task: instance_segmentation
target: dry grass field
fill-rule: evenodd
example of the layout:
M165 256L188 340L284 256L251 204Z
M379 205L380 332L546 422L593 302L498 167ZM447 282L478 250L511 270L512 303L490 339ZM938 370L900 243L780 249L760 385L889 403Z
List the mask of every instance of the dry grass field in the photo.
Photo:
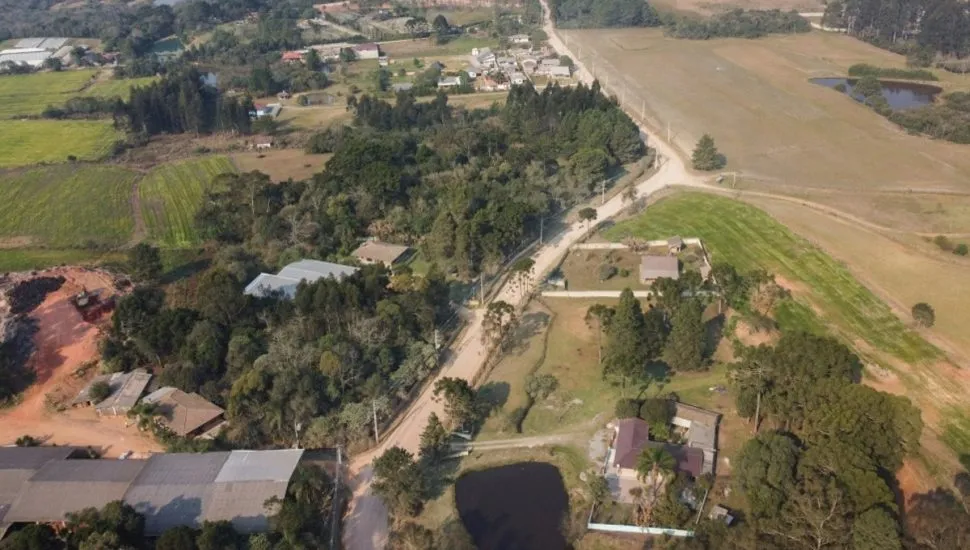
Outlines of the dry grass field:
M812 77L843 75L851 64L862 62L883 66L904 67L904 58L842 35L818 32L788 36L773 36L755 40L735 39L696 41L670 39L654 28L563 32L574 50L609 89L634 111L642 111L646 121L665 133L669 123L675 144L688 155L702 133L710 133L729 160L727 171L740 171L746 187L806 197L867 218L883 226L928 231L970 232L970 168L970 156L965 146L909 135L882 117L837 92L809 82ZM940 72L943 85L948 90L970 87L970 80Z
M255 170L265 173L274 181L284 181L288 179L301 180L306 179L323 170L326 163L333 154L323 154L317 155L304 153L302 149L279 149L268 152L251 152L239 153L232 155L232 161L241 172L247 172Z

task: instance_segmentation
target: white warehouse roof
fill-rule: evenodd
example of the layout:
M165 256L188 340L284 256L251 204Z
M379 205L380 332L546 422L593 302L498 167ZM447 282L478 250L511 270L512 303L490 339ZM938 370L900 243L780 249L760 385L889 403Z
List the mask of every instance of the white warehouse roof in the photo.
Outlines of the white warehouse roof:
M287 265L277 274L262 273L246 286L244 290L244 294L259 297L265 297L274 292L282 292L285 297L291 299L295 296L297 287L302 280L311 283L323 278L331 277L340 280L356 272L359 268L316 260L308 260L304 259Z

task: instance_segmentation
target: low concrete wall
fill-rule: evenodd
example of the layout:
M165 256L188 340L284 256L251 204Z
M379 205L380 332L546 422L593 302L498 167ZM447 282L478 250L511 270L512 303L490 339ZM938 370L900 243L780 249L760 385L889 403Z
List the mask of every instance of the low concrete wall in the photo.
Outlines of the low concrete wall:
M628 525L612 524L588 523L587 528L593 531L626 534L657 535L663 535L686 538L693 537L694 532L686 530L663 528L647 527L643 527Z

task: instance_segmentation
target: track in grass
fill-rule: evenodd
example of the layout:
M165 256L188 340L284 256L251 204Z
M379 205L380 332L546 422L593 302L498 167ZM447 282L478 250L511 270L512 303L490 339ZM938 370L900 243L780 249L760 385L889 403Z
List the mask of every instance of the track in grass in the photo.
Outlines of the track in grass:
M198 244L200 240L195 228L194 218L202 203L204 194L215 176L224 173L237 171L228 157L212 156L163 165L151 171L139 184L141 211L149 233L149 239L164 247L180 248Z
M39 114L49 105L62 105L70 98L76 95L96 74L96 70L48 72L22 75L8 75L0 76L0 118L7 118L17 115L30 115Z
M0 239L31 245L42 245L52 247L110 247L122 245L129 239L134 226L130 208L130 195L138 174L120 167L82 164L64 164L24 170L0 176Z
M0 120L0 168L23 166L40 163L65 162L71 155L80 160L98 160L108 155L114 142L122 138L122 134L112 126L111 121L65 120Z
M630 235L650 239L665 238L676 234L702 238L712 255L712 260L730 263L742 270L762 267L791 281L804 283L806 290L796 292L800 299L807 298L822 311L826 320L833 322L852 338L860 338L875 348L909 363L917 363L941 358L941 352L905 326L886 304L856 280L847 269L816 247L793 233L761 210L735 200L699 193L681 193L665 199L648 208L644 215L621 223L606 231L606 237L617 241Z

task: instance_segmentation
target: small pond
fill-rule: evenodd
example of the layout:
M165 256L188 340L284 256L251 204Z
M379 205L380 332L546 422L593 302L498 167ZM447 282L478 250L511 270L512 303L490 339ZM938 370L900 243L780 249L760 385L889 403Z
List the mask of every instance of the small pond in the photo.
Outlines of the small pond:
M938 94L942 92L941 88L935 86L910 82L890 81L880 81L882 88L882 94L892 109L905 109L919 107L932 104ZM858 79L834 78L819 78L809 79L812 83L832 88L842 85L846 86L846 92L859 101L863 100L862 96L853 95L852 90Z
M459 515L465 527L480 550L564 550L567 544L561 529L568 510L568 498L559 470L551 464L528 462L476 471L462 475L455 484L455 496Z

